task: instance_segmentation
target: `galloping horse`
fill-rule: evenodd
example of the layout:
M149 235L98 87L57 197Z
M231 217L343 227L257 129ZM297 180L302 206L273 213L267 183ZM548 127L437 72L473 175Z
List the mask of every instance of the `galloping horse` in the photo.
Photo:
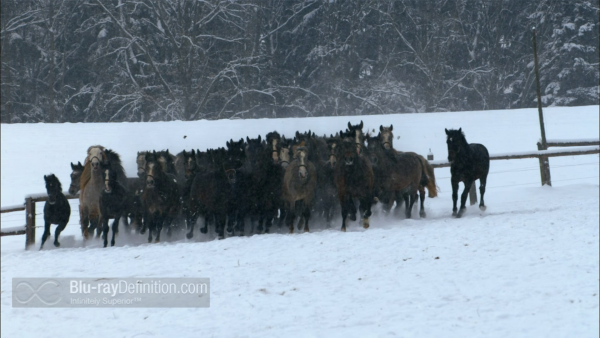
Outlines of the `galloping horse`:
M156 152L146 154L145 159L146 163L145 167L146 181L146 185L141 196L142 205L144 210L144 227L149 229L148 241L151 242L154 232L156 235L156 242L160 242L160 236L163 226L168 226L170 231L171 223L178 213L180 209L178 186L172 176L164 172L158 156Z
M342 231L346 231L346 222L348 217L351 220L356 220L356 207L354 203L354 199L358 199L364 229L369 227L369 218L371 215L371 206L373 199L373 185L374 177L371 162L367 157L362 155L362 145L357 146L356 138L357 134L353 132L344 132L340 131L340 143L337 147L336 157L337 159L334 173L334 177L342 210Z
M100 236L101 230L99 223L100 212L99 207L99 199L103 189L104 183L100 164L106 160L103 146L97 145L88 148L86 157L84 163L84 168L80 180L80 194L79 198L80 202L79 208L80 214L80 221L82 234L85 239L89 239L88 226L92 232L96 229L98 238Z
M488 173L489 173L490 160L488 151L486 147L476 143L468 144L461 127L459 130L452 130L445 129L447 137L448 155L448 161L451 162L451 177L453 205L453 216L460 218L466 209L465 205L467 196L474 181L480 179L480 188L481 201L479 207L482 211L486 209L484 202L484 196ZM460 181L464 182L465 188L461 196L461 206L457 214L458 185Z
M109 219L113 217L111 246L114 246L116 234L118 233L119 222L122 216L126 219L129 206L132 197L126 187L118 181L119 170L122 170L121 162L108 162L100 164L103 172L104 182L104 188L100 197L99 202L101 216L102 232L103 230L102 238L104 241L104 247L107 247L107 239L109 228ZM105 153L109 154L112 152L106 148ZM112 156L106 156L109 158Z
M308 149L302 142L300 146L294 146L294 159L286 169L284 174L282 187L283 197L286 209L286 224L288 225L290 233L293 233L294 227L293 225L297 208L302 215L298 225L298 231L304 226L304 232L309 232L309 221L311 212L311 208L317 182L317 175L315 166L309 160Z
M348 130L347 128L348 135L350 135L355 138L354 139L355 144L357 153L360 154L362 151L364 147L364 135L362 130L363 128L363 121L361 120L360 124L356 125L352 125L349 121L348 124Z
M427 185L427 177L419 157L413 153L397 153L391 148L386 149L378 137L371 137L367 134L367 152L371 159L375 176L375 194L382 203L385 211L389 212L394 202L397 201L399 209L401 199L404 200L406 208L405 213L407 218L411 218L412 207L417 198L418 187ZM422 194L421 203L420 216L425 218L424 205L424 194Z
M45 223L40 250L41 250L45 242L50 235L50 225L54 223L58 225L55 231L55 236L54 245L57 247L61 246L58 240L60 234L66 226L70 218L71 208L67 199L63 193L61 184L57 177L53 174L44 177L48 199L45 204L44 209L44 219Z

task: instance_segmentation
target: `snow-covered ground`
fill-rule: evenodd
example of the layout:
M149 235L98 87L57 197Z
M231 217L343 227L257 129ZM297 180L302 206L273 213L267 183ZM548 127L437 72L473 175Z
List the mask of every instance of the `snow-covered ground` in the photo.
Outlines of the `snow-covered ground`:
M537 159L492 161L486 196L486 212L471 206L462 219L452 219L449 168L435 169L441 191L438 198L426 200L427 218L406 220L375 214L367 231L354 222L347 233L339 232L339 220L331 230L318 223L311 227L312 233L291 235L283 233L219 240L198 233L192 242L175 235L171 242L147 245L144 238L120 233L116 247L103 249L97 241L82 248L76 199L71 201L74 212L61 240L63 247L55 250L50 239L43 251L24 251L24 236L1 237L1 335L7 337L84 336L88 337L239 336L509 336L597 337L599 333L599 155L550 158L553 187L541 187ZM485 144L492 154L535 150L540 133L536 109L498 111L293 119L99 124L45 124L1 125L1 206L22 204L25 195L44 191L43 174L56 173L67 190L71 162L83 161L87 147L98 143L119 152L129 175L135 175L135 153L140 150L168 148L171 152L223 146L226 140L263 135L274 129L291 137L296 130L330 134L363 120L367 130L394 123L395 148L427 154L430 148L437 161L447 157L444 128L462 127L468 141ZM211 279L211 307L196 309L32 309L12 308L12 277L207 277ZM599 107L544 108L548 139L586 139L599 137ZM6 228L24 224L24 212L2 214L1 227ZM37 225L42 225L43 203L37 203ZM37 229L38 246L42 229Z

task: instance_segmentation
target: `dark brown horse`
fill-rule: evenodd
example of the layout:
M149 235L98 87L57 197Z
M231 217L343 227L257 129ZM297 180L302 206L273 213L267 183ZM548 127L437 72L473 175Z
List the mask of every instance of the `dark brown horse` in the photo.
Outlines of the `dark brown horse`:
M71 210L70 205L66 197L63 193L61 184L57 177L53 174L46 176L45 174L44 177L48 199L45 204L44 209L44 220L45 224L40 249L41 250L45 242L50 235L50 228L51 224L56 224L58 225L55 231L55 237L54 244L56 247L60 247L59 238L60 234L65 228L70 218Z
M363 128L363 121L361 120L360 124L354 125L352 125L349 121L348 123L348 127L347 132L353 136L356 148L356 150L359 154L363 151L364 145L364 134L362 130Z
M309 161L308 148L302 144L293 147L294 159L287 167L284 174L282 188L283 198L286 208L286 224L288 225L290 233L293 233L294 227L293 223L298 211L302 216L298 224L298 231L304 227L305 232L309 232L309 221L311 213L311 209L317 182L317 175L315 166Z
M373 189L374 177L371 163L369 159L362 154L362 147L356 143L357 136L355 132L340 132L340 141L337 147L336 157L337 159L334 173L334 177L342 210L342 231L346 231L346 222L348 217L351 220L356 220L356 207L354 203L354 199L358 199L362 219L363 227L368 229L371 213L371 206L373 199Z
M465 205L467 196L474 181L480 179L480 191L481 199L479 207L481 210L485 210L484 197L487 178L489 172L490 162L489 154L487 148L481 144L473 143L469 144L466 140L461 128L458 130L452 130L445 129L447 137L448 155L448 161L451 162L451 177L453 205L453 216L460 218L466 209ZM460 181L464 182L465 188L461 196L461 204L460 209L457 214L458 185Z
M164 226L170 227L173 220L178 214L180 209L178 185L172 176L164 172L158 156L156 152L146 154L145 159L146 163L145 165L146 185L141 196L141 200L144 211L144 227L149 230L148 242L151 242L154 234L156 235L156 242L160 242L160 235L161 231Z
M424 192L422 188L427 188L428 192L428 196L431 198L437 197L438 188L436 182L434 169L424 157L420 155L413 152L407 152L417 155L425 169L428 179L428 183L426 187L420 187L420 195L424 197ZM377 137L386 149L395 149L393 145L394 138L393 129L393 125L390 125L390 127L385 127L381 125L380 128L380 132ZM395 150L399 153L402 151Z
M132 195L123 184L119 182L118 177L119 172L123 170L120 162L111 161L110 158L115 158L111 155L112 151L106 148L105 152L108 158L107 162L101 164L101 168L103 172L104 182L104 187L99 202L101 215L100 220L103 232L102 237L104 241L104 247L107 247L108 240L107 240L109 228L109 219L114 219L112 226L112 233L111 246L115 245L115 238L119 230L119 224L121 217L126 219L128 210L130 210L130 204Z
M391 148L386 149L378 137L371 137L367 134L367 152L370 157L373 164L373 170L375 174L375 193L378 198L383 204L384 211L389 212L395 201L398 202L398 207L401 200L404 200L406 208L405 212L406 218L411 218L412 207L417 198L418 187L427 185L427 176L420 160L416 154L410 153L397 153ZM422 197L421 202L420 216L425 218L424 206Z

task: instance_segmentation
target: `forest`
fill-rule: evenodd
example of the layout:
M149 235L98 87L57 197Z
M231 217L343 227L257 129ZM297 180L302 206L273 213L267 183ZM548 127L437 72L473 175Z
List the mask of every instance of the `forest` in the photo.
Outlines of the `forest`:
M532 39L534 26L536 31L542 101L543 106L597 105L599 100L599 2L583 0L297 0L2 0L1 5L1 123L72 122L138 122L179 120L272 118L466 111L536 107L537 103Z

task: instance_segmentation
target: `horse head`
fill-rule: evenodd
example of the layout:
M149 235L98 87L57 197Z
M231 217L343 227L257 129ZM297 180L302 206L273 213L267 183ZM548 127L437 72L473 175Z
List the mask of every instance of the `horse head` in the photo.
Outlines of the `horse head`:
M290 151L291 145L290 140L286 139L285 136L283 136L280 143L278 156L280 165L285 169L289 165L291 158Z
M71 163L71 165L72 173L70 174L71 180L71 182L68 190L69 194L74 195L80 190L80 179L84 169L84 166L80 163L82 162L78 162L78 164L75 164Z
M357 154L360 154L364 145L364 135L362 131L363 127L363 121L361 120L360 124L356 125L352 125L349 121L348 123L348 127L347 132L349 132L354 138L355 145Z
M88 155L86 159L86 163L90 163L93 171L99 170L101 162L107 161L104 152L104 147L100 146L90 146L87 151Z
M158 180L162 174L162 166L159 161L156 151L151 152L153 153L148 152L145 156L145 164L146 188L154 188Z
M366 136L367 148L367 152L372 165L376 166L378 164L379 160L378 156L377 155L381 150L382 149L388 149L390 148L385 148L385 145L382 145L382 140L379 136L377 137L371 137L368 133Z
M271 157L274 163L279 163L280 157L279 159L279 154L281 147L281 138L279 134L275 131L271 132L266 135L267 145L269 148L271 153Z
M459 130L451 129L450 130L446 129L445 130L447 136L448 158L448 162L453 162L462 149L468 150L468 145L461 127Z
M339 155L339 151L337 151L341 148L338 146L340 142L340 138L331 136L331 137L326 140L326 142L328 150L328 157L327 162L331 167L335 167Z
M137 168L137 174L140 179L145 179L146 154L148 153L147 151L143 151L141 152L137 152L136 160Z
M187 152L183 149L183 155L184 161L183 165L184 169L184 175L186 179L190 179L194 174L197 170L198 167L196 159L196 154L195 150L190 151L192 152Z
M45 185L46 185L46 189L48 196L48 202L52 205L56 203L56 199L58 194L62 192L62 187L60 182L57 177L53 174L47 175L49 176L44 175Z
M117 174L116 170L113 169L110 163L101 163L101 167L103 175L104 183L104 192L107 193L112 193L116 184L117 184Z
M390 127L384 127L380 124L380 132L378 136L385 149L392 149L393 147L393 140L394 136L392 132L393 130L393 125L390 125Z
M343 159L346 166L354 165L360 152L361 148L357 147L356 140L356 136L355 132L352 131L348 132L340 132L341 143L340 146L340 153Z
M308 175L307 165L308 157L308 149L307 147L303 145L298 145L300 146L294 146L294 159L299 162L298 169L298 174L300 179L305 180L307 179Z

